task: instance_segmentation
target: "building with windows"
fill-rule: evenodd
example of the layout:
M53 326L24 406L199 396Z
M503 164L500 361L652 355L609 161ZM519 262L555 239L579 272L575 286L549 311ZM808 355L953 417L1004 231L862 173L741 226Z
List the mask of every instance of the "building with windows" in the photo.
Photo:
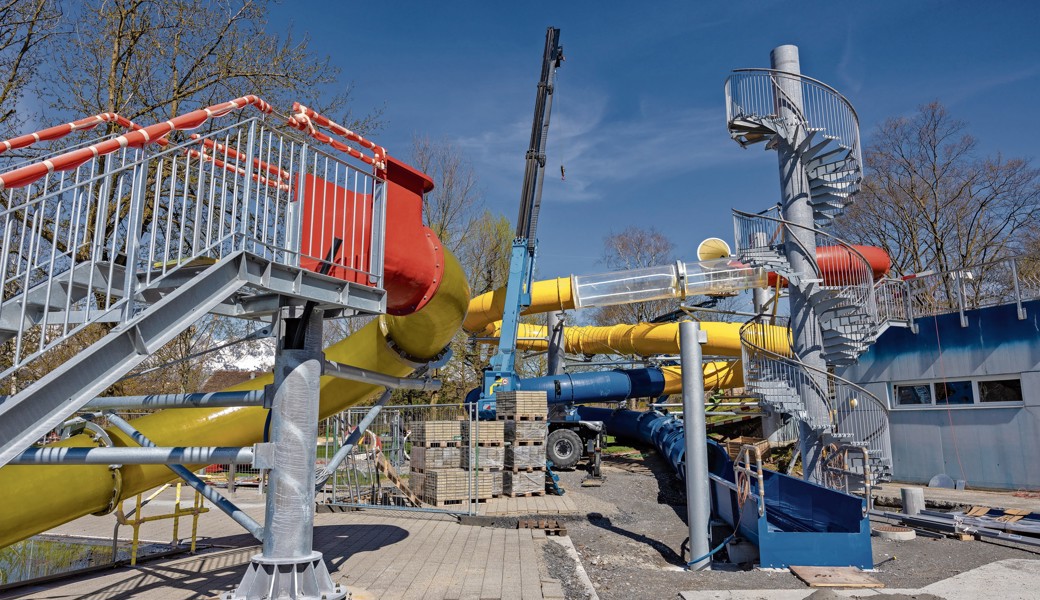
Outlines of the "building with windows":
M926 484L934 475L942 473L966 481L969 487L1026 490L1040 490L1040 300L1017 304L1009 304L916 319L916 332L909 328L893 327L884 332L872 348L838 374L858 384L887 402L890 412L894 480Z

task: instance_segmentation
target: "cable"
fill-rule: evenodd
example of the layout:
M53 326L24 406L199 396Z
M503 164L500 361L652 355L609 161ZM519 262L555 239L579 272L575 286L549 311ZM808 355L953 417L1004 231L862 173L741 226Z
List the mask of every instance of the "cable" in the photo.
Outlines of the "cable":
M957 443L956 430L952 417L952 413L948 396L946 399L946 409L948 420L950 425L951 441L955 450L955 455L962 478L967 480L967 475L964 469L959 452L959 444ZM943 353L941 345L940 332L938 324L938 316L932 316L935 327L936 339L940 369L940 374L944 390L947 394L947 379L944 364Z

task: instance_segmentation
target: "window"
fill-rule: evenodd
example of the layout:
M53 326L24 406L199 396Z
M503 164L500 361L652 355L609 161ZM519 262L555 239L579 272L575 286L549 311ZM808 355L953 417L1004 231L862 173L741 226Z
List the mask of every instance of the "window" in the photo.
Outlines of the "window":
M939 382L935 383L935 403L952 405L963 404L974 404L974 398L972 381L968 380L964 381L953 381Z
M895 386L895 397L898 405L928 405L932 404L930 384L919 384L915 385L899 385Z
M1023 403L1023 394L1021 380L1017 378L1007 379L953 380L913 383L901 383L893 385L893 399L895 407L918 408L965 407L981 407L982 403L1005 404Z
M1023 401L1021 382L1019 379L1010 379L1008 380L986 380L978 382L980 402L1019 402Z

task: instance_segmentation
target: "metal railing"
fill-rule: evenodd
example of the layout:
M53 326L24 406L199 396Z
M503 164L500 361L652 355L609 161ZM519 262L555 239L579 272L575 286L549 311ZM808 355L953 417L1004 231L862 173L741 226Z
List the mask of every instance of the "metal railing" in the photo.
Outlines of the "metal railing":
M787 318L761 315L744 324L740 331L745 379L749 390L765 397L777 394L777 384L786 386L792 394L798 394L798 390L811 389L825 400L826 414L806 414L800 407L780 406L779 410L793 414L815 429L838 434L851 434L852 441L864 444L872 456L884 459L891 456L891 444L888 434L888 409L882 401L860 386L834 374L805 365L792 355L787 355L766 349L790 347L791 341Z
M852 315L857 316L855 325L867 328L864 334L876 333L880 325L872 266L857 249L838 238L820 230L797 225L779 218L778 207L757 215L734 210L735 237L737 257L754 257L775 253L784 258L784 242L798 240L792 233L793 228L810 231L815 235L817 251L828 246L826 270L820 268L816 260L812 261L814 273L789 273L796 286L801 280L812 279L818 282L815 304L826 303L817 313L844 314L851 324Z
M964 311L1015 303L1020 315L1024 316L1022 302L1040 298L1040 257L1024 256L968 265L953 270L917 276L903 281L907 288L909 319L959 312L964 319Z
M385 406L368 427L364 444L359 444L337 468L318 494L318 503L355 507L389 508L395 510L474 514L479 501L478 480L482 473L486 476L488 469L499 470L503 467L481 456L482 448L473 443L480 431L475 412L468 410L464 404L433 404ZM423 481L411 471L411 432L427 421L460 421L469 425L474 434L459 441L460 469L466 467L469 476L466 497L460 504L438 508L426 506L413 508L407 500L409 490L414 496L423 496L423 489L403 490L380 471L378 462L383 461L396 472L398 478L405 486L419 488L413 481ZM319 427L318 464L320 470L337 451L342 443L365 417L371 407L355 407L322 421Z
M862 165L862 159L858 115L849 101L835 89L811 77L769 69L738 69L726 79L725 87L728 124L740 121L772 124L774 130L781 128L787 139L793 140L796 131L818 131L826 138L851 151L851 159ZM743 145L759 140L743 140L739 131L733 131L733 137Z
M94 322L127 320L139 311L150 296L141 293L178 271L206 266L241 250L283 265L318 271L366 286L382 287L381 244L385 220L385 185L372 168L357 166L314 148L306 137L267 118L249 118L207 133L185 136L173 131L167 144L154 147L128 148L91 158L70 169L50 172L24 186L5 189L0 198L0 340L11 344L0 377L8 375Z

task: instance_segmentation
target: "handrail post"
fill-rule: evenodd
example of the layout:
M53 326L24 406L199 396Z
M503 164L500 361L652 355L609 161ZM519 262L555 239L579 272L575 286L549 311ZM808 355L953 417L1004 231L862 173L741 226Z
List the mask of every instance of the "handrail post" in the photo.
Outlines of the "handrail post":
M1024 308L1022 305L1022 298L1017 266L1017 257L1010 260L1011 264L1012 276L1016 302L1017 314L1019 320L1025 320L1027 316Z
M956 271L955 273L956 283L956 295L960 320L960 324L962 328L966 328L969 325L965 313L965 307L966 301L963 288L963 271Z

